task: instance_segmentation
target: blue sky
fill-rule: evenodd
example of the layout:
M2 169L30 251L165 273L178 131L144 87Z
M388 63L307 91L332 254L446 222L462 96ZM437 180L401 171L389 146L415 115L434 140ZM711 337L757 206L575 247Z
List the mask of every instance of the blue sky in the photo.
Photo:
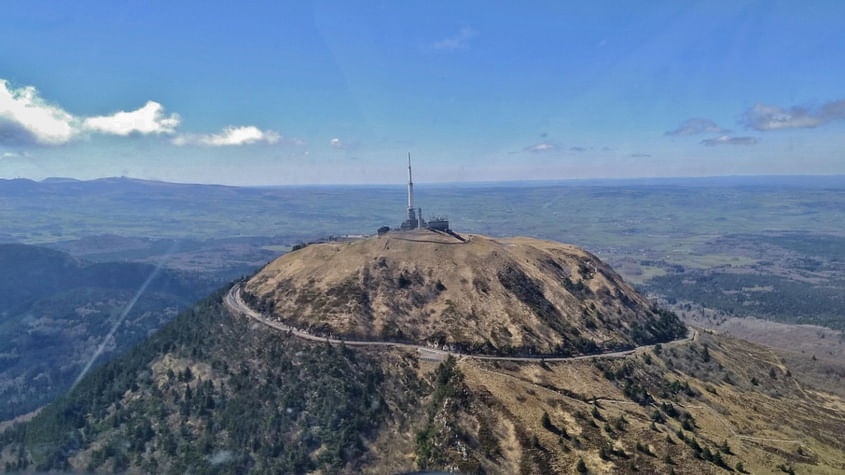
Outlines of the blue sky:
M0 178L66 176L84 179L119 175L173 181L260 185L310 183L384 183L404 180L403 157L414 154L418 181L465 181L756 174L845 174L845 2L731 2L695 2L237 2L23 2L5 5L0 25Z

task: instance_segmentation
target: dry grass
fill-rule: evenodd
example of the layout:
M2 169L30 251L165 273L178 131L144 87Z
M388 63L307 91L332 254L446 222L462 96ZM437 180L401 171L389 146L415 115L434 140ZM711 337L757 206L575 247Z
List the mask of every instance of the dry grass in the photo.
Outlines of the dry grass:
M650 303L596 257L574 246L527 238L494 239L473 234L465 244L424 230L352 242L315 244L285 255L267 266L247 283L246 290L270 306L277 317L300 328L364 338L399 339L461 345L477 351L502 353L532 351L546 353L566 350L579 353L578 340L589 340L604 348L632 345L631 324L654 317Z
M654 405L640 405L625 397L623 380L609 381L600 366L631 366L629 379L643 384L656 399L655 404L670 403L680 411L687 411L694 417L696 429L683 431L686 437L694 437L700 446L716 453L726 440L731 452L719 454L732 469L740 461L751 473L776 473L781 463L794 468L797 473L841 473L845 468L845 448L840 434L845 433L845 402L838 396L811 388L783 372L773 381L768 374L770 366L790 370L768 349L720 335L704 335L700 342L677 346L660 357L651 353L648 360L641 354L599 364L583 361L548 363L498 363L466 359L458 362L473 401L452 420L466 436L464 443L473 448L479 418L497 421L493 430L500 452L493 458L478 457L487 473L572 473L578 460L583 459L592 473L631 473L634 467L641 473L666 473L672 468L678 473L726 473L713 463L698 458L692 448L678 438L677 431L682 429L680 420L668 416L651 428ZM663 378L689 382L693 395L682 393L660 397ZM688 354L701 359L702 344L707 344L711 360L691 371L696 365L686 359ZM738 380L731 385L721 379L729 371ZM549 414L552 430L542 425L543 413ZM625 456L600 451L607 444ZM594 395L598 400L598 420L592 414ZM419 365L422 377L434 367ZM752 378L759 380L757 386L747 382ZM652 454L637 448L638 443Z

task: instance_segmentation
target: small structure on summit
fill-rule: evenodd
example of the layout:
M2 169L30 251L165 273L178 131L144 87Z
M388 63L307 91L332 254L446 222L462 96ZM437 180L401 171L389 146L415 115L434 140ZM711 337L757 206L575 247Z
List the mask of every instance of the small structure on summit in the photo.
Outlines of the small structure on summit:
M449 223L448 219L445 217L432 217L424 224L428 229L446 232L450 232Z
M412 178L411 157L409 152L408 157L408 172L409 176L408 189L408 196L407 217L400 226L400 230L411 230L423 228L433 230L445 232L450 232L448 218L440 216L431 218L427 223L422 216L422 209L414 207L413 183Z

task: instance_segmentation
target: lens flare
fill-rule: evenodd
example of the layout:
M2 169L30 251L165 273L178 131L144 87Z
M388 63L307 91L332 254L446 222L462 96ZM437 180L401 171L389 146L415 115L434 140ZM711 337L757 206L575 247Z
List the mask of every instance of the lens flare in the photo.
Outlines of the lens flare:
M139 289L123 310L116 322L112 326L110 330L99 346L94 354L83 368L71 387L71 391L78 384L91 368L95 362L103 352L106 346L132 309L151 283L160 272L165 263L174 252L176 247L176 242L169 251L160 259L151 273L143 283Z

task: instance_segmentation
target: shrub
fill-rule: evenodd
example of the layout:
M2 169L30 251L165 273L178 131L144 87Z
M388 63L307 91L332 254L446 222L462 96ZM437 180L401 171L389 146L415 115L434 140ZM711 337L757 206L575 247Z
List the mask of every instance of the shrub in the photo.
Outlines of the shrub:
M579 459L576 465L576 469L578 473L582 473L583 474L588 472L588 470L585 463L582 458L579 458Z
M548 413L544 411L544 412L541 418L541 423L542 427L550 431L555 432L555 428L551 422L550 417Z

